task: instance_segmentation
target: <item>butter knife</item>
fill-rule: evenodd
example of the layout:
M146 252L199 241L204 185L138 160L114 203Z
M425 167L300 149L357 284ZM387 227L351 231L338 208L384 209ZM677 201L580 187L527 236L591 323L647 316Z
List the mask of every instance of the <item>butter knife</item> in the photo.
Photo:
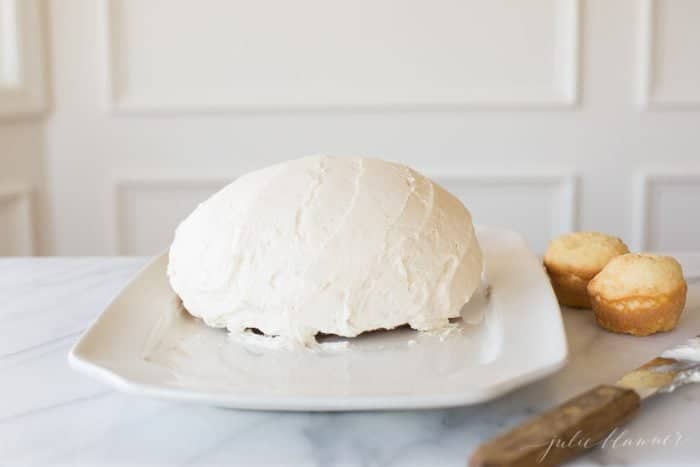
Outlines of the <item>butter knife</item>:
M601 385L573 398L559 406L532 418L509 431L480 445L469 460L470 467L521 466L551 466L558 465L597 445L615 429L630 420L639 409L641 401L656 394L668 393L685 384L700 381L700 336L688 340L684 343L662 352L660 356L625 375L613 385Z

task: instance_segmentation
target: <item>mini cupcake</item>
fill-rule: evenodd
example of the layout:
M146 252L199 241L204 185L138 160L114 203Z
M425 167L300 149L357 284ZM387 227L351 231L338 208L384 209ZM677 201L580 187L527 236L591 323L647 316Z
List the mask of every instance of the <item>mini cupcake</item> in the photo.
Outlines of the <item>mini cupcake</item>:
M544 264L558 300L561 305L577 308L590 308L591 304L587 290L588 282L601 271L611 259L629 252L627 246L618 238L596 232L576 232L561 236L551 241L544 257Z
M659 332L672 330L676 325L685 306L687 287L680 264L672 257L642 253L638 254L626 254L612 259L599 274L592 279L588 285L588 290L597 322L604 328L614 332L643 336Z

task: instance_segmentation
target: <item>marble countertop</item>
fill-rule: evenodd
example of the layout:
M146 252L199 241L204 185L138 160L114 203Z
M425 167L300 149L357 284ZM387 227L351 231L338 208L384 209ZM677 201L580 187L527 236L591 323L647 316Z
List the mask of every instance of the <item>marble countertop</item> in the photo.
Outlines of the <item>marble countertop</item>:
M612 334L597 328L589 311L563 310L570 349L570 361L563 371L483 405L439 410L360 413L286 413L241 411L168 402L125 395L70 369L65 356L79 335L146 260L142 258L88 258L0 259L0 466L57 465L154 465L417 466L464 466L470 453L481 441L522 420L599 383L615 381L622 373L648 360L664 348L700 333L700 280L700 256L679 256L690 282L687 308L678 329L670 333L642 338ZM604 449L598 449L577 460L573 465L697 465L700 458L700 384L685 386L673 394L645 401L639 416L617 434Z

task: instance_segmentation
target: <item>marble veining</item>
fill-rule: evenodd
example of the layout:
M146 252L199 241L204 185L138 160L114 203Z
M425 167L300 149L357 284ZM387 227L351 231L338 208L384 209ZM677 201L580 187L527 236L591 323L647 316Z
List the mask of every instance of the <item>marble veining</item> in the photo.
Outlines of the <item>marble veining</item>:
M687 307L678 329L671 333L641 338L611 334L597 327L589 311L563 310L571 357L565 370L483 405L439 410L349 413L287 413L240 411L168 402L125 395L69 369L65 355L79 335L146 261L142 258L100 258L0 259L0 466L79 465L91 466L110 465L169 466L173 465L312 466L464 466L470 453L482 440L596 384L612 381L667 347L700 333L700 260L700 255L679 257L690 280ZM680 388L676 393L647 400L637 418L618 434L617 442L587 454L571 465L697 465L700 440L700 384ZM670 439L663 446L659 440L663 437Z

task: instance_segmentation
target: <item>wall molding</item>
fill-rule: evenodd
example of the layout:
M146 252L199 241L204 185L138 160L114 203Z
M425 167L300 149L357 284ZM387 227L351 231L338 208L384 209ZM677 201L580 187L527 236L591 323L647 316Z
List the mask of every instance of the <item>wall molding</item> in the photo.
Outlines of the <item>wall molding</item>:
M451 174L427 173L428 176L442 186L457 187L461 185L471 188L486 187L492 188L501 187L528 187L545 188L553 191L552 206L557 213L552 215L552 221L556 218L559 222L552 222L551 237L578 229L579 184L579 175L572 173L503 173ZM125 241L128 236L123 195L126 189L158 190L209 189L212 193L237 178L237 175L207 174L188 174L184 172L171 172L169 173L124 173L113 176L110 184L109 231L112 237L112 253L116 255L128 253L128 246Z
M220 174L187 174L183 172L155 173L122 173L113 175L110 182L109 221L110 225L108 230L111 236L111 245L112 255L125 255L127 250L126 240L127 234L125 216L125 207L123 203L124 190L132 189L153 190L173 189L173 190L210 188L213 192L234 180L236 176L227 177Z
M436 175L430 177L442 186L456 186L462 184L470 186L506 187L511 186L548 187L557 192L556 208L560 222L552 225L552 237L577 230L579 222L579 174L568 173L492 173L461 175Z
M13 228L14 232L13 237L20 240L11 254L22 256L32 256L36 253L35 248L35 222L33 208L33 190L29 185L20 183L0 183L0 214L4 211L9 211L14 219L7 228Z
M657 70L657 64L655 51L656 43L656 12L658 8L658 0L640 0L639 19L640 17L638 44L638 96L640 107L645 110L695 110L700 109L700 95L683 98L665 98L654 94L654 89Z
M107 96L107 103L111 110L117 113L208 113L231 112L235 113L329 111L378 110L401 111L479 109L500 109L513 110L574 108L579 104L581 12L580 0L561 0L557 3L556 58L560 62L552 92L535 91L528 93L515 90L508 95L495 96L496 91L467 96L453 103L435 102L361 102L348 104L343 102L276 104L248 104L237 102L235 96L218 95L205 98L192 92L174 91L164 96L130 94L125 83L125 65L119 61L120 25L121 20L115 0L102 0L102 23L104 34L104 42Z
M638 76L638 96L639 104L642 109L648 109L652 107L651 91L652 87L654 58L653 47L654 4L652 0L640 0L639 15L638 46L637 54L638 64L637 70Z
M636 243L639 249L643 251L654 250L660 248L655 243L653 227L659 224L654 218L656 217L653 195L661 188L665 185L672 187L682 183L697 185L700 192L700 170L694 171L679 172L657 171L641 173L638 177L636 191L636 230L637 234Z
M46 89L44 64L42 7L43 3L38 0L0 0L0 21L4 27L0 27L0 48L4 47L7 50L0 50L0 118L13 118L40 114L46 110Z

